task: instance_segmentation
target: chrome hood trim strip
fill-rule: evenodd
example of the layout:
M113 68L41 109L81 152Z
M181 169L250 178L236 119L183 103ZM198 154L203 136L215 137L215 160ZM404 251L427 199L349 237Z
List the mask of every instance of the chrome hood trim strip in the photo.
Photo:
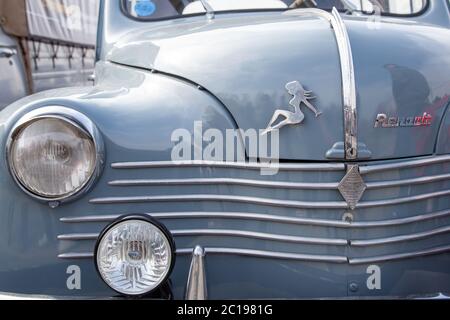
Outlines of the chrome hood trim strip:
M342 81L342 88L344 120L344 128L345 136L344 140L345 156L345 160L354 160L358 158L357 122L357 110L356 87L355 75L354 68L352 51L346 26L338 10L334 7L331 14L323 10L317 9L296 9L287 11L283 14L295 16L317 16L325 19L330 22L334 32L337 43L340 58Z

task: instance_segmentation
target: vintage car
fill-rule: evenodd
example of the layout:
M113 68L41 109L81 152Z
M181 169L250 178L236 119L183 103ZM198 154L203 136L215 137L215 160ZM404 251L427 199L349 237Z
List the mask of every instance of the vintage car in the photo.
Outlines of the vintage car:
M167 299L390 298L447 297L450 292L450 13L448 0L379 0L251 1L101 0L95 87L57 89L29 96L0 111L0 145L4 156L0 158L0 298L94 298L125 297Z

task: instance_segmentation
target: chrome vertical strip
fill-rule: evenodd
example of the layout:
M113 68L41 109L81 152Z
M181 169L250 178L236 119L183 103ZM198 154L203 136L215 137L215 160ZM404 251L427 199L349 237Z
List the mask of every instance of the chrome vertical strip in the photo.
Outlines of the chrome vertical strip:
M192 258L187 284L185 298L187 300L206 300L207 296L206 275L204 261L205 253L204 249L200 246L196 246L193 251Z
M337 43L340 58L342 81L344 121L344 125L345 137L344 141L345 147L345 159L350 160L357 159L358 154L357 143L357 119L356 96L356 87L353 60L352 52L350 42L345 24L337 9L333 7L332 14L320 9L296 9L285 12L286 15L301 16L315 16L323 18L330 22L334 32Z
M356 97L356 87L352 52L350 42L345 24L336 8L333 8L332 13L334 20L332 23L335 33L339 49L342 73L343 102L344 104L344 121L345 139L344 143L345 147L345 155L347 160L352 160L356 159L358 155L357 142L357 120Z

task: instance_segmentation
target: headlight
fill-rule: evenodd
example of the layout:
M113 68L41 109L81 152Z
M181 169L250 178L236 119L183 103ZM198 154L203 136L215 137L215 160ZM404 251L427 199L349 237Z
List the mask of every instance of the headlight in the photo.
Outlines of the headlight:
M170 233L156 221L146 216L138 216L122 217L103 231L96 246L96 265L101 278L114 290L122 294L133 296L143 295L151 292L158 288L169 276L175 260L175 247Z
M9 140L8 153L8 161L12 172L21 187L33 195L44 200L53 201L65 199L81 191L91 180L99 166L101 154L98 143L94 138L94 126L86 117L74 111L63 108L55 108L59 114L51 113L48 107L36 110L19 121L13 130Z

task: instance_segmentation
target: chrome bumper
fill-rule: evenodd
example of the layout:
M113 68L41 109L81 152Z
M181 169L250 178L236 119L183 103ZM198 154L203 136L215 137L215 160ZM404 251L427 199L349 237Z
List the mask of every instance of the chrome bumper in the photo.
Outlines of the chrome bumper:
M99 298L89 297L81 297L59 296L37 295L31 294L33 295L27 294L20 294L4 292L0 292L0 300L4 301L7 300L11 301L18 300L23 301L30 300L92 300L97 299ZM105 298L108 299L114 299L112 298Z
M42 300L40 301L49 300L102 300L119 300L122 298L112 297L84 297L80 296L76 297L72 296L58 296L36 295L18 294L12 293L0 292L0 301L7 301L5 300L14 301L23 301ZM426 296L400 297L355 297L336 299L336 298L328 299L330 300L384 300L388 299L397 300L450 300L450 296L439 293L432 295ZM323 300L329 300L325 298Z

